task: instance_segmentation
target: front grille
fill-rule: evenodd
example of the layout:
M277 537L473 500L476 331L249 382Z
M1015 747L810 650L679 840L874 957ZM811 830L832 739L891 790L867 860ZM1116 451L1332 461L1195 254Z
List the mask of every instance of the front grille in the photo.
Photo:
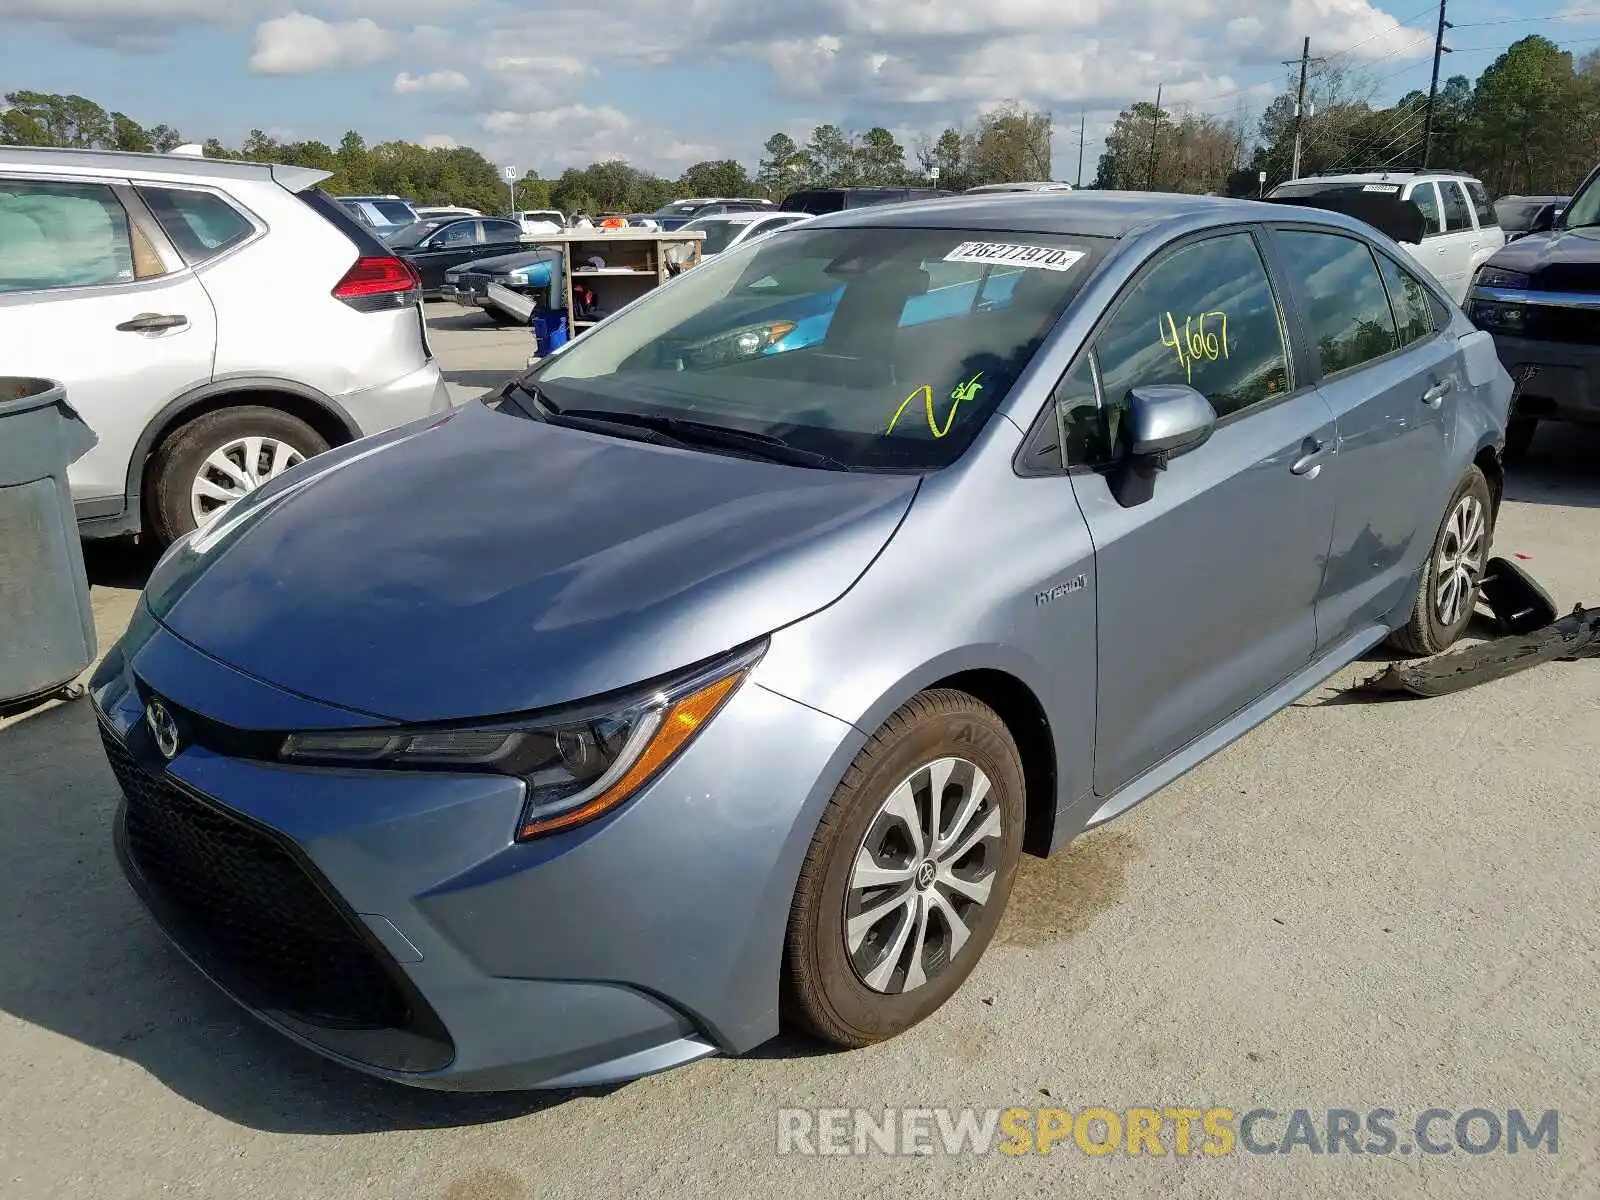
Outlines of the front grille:
M413 1024L412 1005L368 938L318 884L309 871L278 838L224 811L144 768L126 746L102 726L105 751L126 798L123 821L124 844L150 905L175 939L217 980L253 1006L287 1013L313 1025L350 1029L403 1029Z
M1600 344L1600 311L1550 305L1530 305L1526 307L1525 327L1518 335L1534 340L1586 344Z

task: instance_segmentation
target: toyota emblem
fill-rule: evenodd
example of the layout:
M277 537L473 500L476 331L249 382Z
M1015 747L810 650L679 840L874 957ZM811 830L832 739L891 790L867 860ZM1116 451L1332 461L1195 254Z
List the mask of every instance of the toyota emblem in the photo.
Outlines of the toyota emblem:
M145 712L146 723L154 739L157 748L167 761L173 760L180 751L180 736L177 724L171 712L158 700L152 700L147 706Z

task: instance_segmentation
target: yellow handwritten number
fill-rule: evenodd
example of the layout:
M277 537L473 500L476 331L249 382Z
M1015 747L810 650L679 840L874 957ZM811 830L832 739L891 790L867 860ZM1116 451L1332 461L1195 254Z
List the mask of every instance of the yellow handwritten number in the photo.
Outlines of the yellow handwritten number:
M1226 312L1214 310L1186 317L1181 334L1171 311L1164 313L1157 323L1161 346L1174 350L1185 373L1186 381L1192 383L1193 364L1198 361L1215 361L1229 358ZM1214 319L1220 326L1220 333L1207 329L1207 323Z
M933 437L942 438L948 434L953 425L960 403L974 400L983 387L981 372L968 380L958 384L951 392L951 404L942 427L937 422L931 385L923 385L907 396L891 419L885 431L886 435L892 433L901 416L909 406L920 398L923 402L928 426Z

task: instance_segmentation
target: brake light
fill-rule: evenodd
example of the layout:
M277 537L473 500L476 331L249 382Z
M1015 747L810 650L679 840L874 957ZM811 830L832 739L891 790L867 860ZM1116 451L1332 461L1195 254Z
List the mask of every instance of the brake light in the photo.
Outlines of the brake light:
M349 269L333 290L333 297L367 312L379 307L394 307L412 302L421 287L421 279L414 267L397 256L362 256Z

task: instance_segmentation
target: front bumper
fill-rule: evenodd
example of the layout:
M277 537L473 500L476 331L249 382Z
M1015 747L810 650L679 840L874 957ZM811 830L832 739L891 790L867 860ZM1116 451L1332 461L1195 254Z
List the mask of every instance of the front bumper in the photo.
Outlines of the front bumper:
M1573 341L1558 341L1519 336L1490 329L1501 362L1514 381L1520 382L1514 415L1562 420L1580 423L1600 423L1600 345Z
M209 659L159 627L145 614L97 672L91 689L110 759L127 796L116 823L119 852L130 880L180 949L246 1008L303 1044L351 1066L403 1083L461 1091L577 1086L629 1079L718 1051L745 1051L777 1033L777 990L786 917L800 865L822 807L862 739L851 727L747 682L696 741L645 793L593 824L523 846L510 840L521 808L521 784L494 776L296 769L235 755L250 728L371 724L373 720L291 696ZM152 694L169 703L192 741L168 764L156 752L142 715Z

